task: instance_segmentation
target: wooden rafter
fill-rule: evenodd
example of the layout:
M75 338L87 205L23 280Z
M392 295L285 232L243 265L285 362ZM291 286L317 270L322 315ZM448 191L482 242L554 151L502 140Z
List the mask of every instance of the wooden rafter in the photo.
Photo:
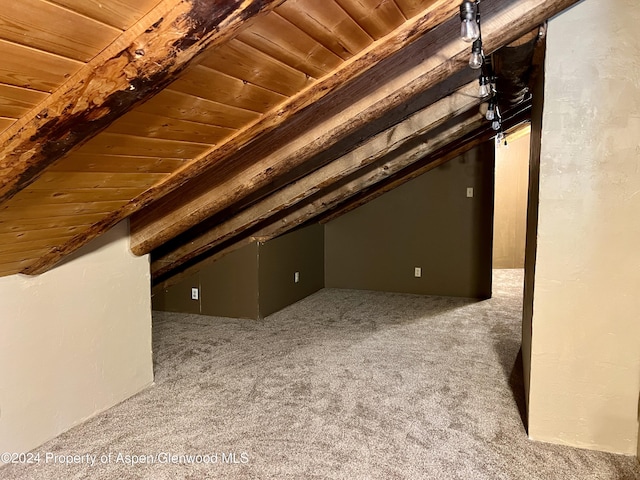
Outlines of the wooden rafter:
M242 148L257 137L267 134L288 121L296 123L296 115L311 105L335 92L373 67L391 56L443 22L455 16L459 7L446 0L436 0L419 15L409 20L389 35L380 39L347 61L339 68L297 95L227 142L178 172L156 189L166 192L193 178L199 178L173 194L168 195L151 208L134 216L132 223L132 250L138 254L147 253L162 243L226 207L236 198L247 195L267 185L275 172L295 168L315 153L326 149L327 143L320 136L333 128L328 122L324 122L311 132L291 141L291 145L276 153L255 163L258 168L249 168L230 183L229 188L239 188L232 196L222 192L218 197L210 195L211 185L220 180L219 169L227 169L236 164ZM382 112L364 111L347 129L344 123L338 133L333 131L327 136L332 143L376 116L380 116ZM306 120L291 130L304 129L310 115L308 110ZM167 208L176 213L170 217L165 216ZM213 170L200 177L211 165L216 166ZM400 104L404 97L397 99L395 103ZM300 149L301 144L306 146L305 152ZM393 108L389 103L384 109ZM448 43L446 38L439 43Z
M217 147L209 154L199 157L164 181L150 188L117 211L77 236L43 256L40 260L21 272L27 274L40 274L57 263L62 257L75 250L125 218L183 185L189 180L200 175L212 165L218 165L222 159L226 159L259 136L273 130L307 107L341 86L351 78L359 76L373 65L380 62L422 35L424 31L433 28L448 18L455 16L458 7L445 0L433 0L432 4L423 14L409 20L401 27L388 36L377 41L358 55L351 58L342 65L337 72L333 72L311 87L299 93L252 125L232 137L225 143ZM181 226L184 230L198 221L192 214L187 222ZM170 205L175 205L175 201L170 195L166 202ZM131 226L135 228L137 222L134 218ZM180 191L178 198L186 194Z
M319 216L340 204L359 192L375 184L425 157L431 158L430 169L445 163L449 158L433 158L430 154L443 149L450 143L486 124L486 120L478 113L471 115L465 115L466 119L426 136L406 151L398 152L394 157L393 153L369 169L326 191L322 191L307 200L301 207L292 209L276 220L269 220L250 236L240 238L216 250L204 263L208 264L254 241L265 242L283 234ZM203 264L190 265L168 281L163 279L170 271L167 265L161 260L157 262L155 275L167 286L199 270Z
M290 103L267 114L263 119L231 139L223 147L197 159L162 183L148 190L109 216L46 255L22 272L31 274L45 271L62 258L119 221L173 191L178 189L132 222L138 234L132 243L137 253L145 253L201 221L225 209L236 208L253 195L268 195L281 186L302 177L320 165L309 165L305 162L340 139L348 137L368 122L381 118L389 111L465 67L468 57L468 45L462 44L457 37L457 20L453 19L429 37L430 41L423 44L433 48L418 67L400 71L394 84L382 82L383 77L374 78L373 83L385 84L358 99L358 103L340 115L334 115L306 129L305 121L323 113L329 99L347 97L357 91L357 81L348 82L338 74L331 88L321 83L316 97L305 90ZM488 3L484 9L483 33L487 53L508 43L556 13L573 4L576 0L496 0ZM277 126L288 127L291 132L304 132L297 136L292 135L283 161L270 164L268 159L275 160L273 149L262 143ZM254 155L243 161L242 154L260 152L261 148L267 151L263 156ZM433 15L425 15L423 27ZM455 15L456 5L447 2ZM417 37L423 32L414 30L411 34ZM194 177L201 177L196 183L188 181ZM330 92L324 99L323 87ZM300 99L309 94L308 103ZM370 67L364 65L361 73ZM300 107L288 109L292 104ZM222 172L220 181L216 176Z
M241 199L278 183L273 181L303 169L305 161L334 144L367 123L381 117L391 109L405 102L414 95L438 83L453 73L467 67L468 46L459 40L457 33L457 18L444 29L439 29L423 43L434 49L417 67L395 72L395 78L383 81L379 88L343 111L328 118L291 141L285 146L260 158L251 154L252 164L230 174L228 165L223 165L216 175L206 175L133 218L132 250L137 254L147 253L195 224L232 205ZM483 35L486 51L490 52L514 40L548 18L575 2L575 0L552 1L546 0L509 1L505 0L488 3L484 9ZM252 145L251 153L260 152L260 140ZM321 115L322 107L314 108L308 110ZM346 87L341 94L347 97L351 91Z
M165 0L67 81L43 102L0 135L0 202L7 200L34 181L42 171L75 147L93 137L134 106L150 98L169 84L188 64L192 59L206 48L228 40L249 24L248 20L273 8L284 0L239 0L233 1L183 0Z
M399 155L388 159L383 163L372 170L368 170L340 187L314 197L307 203L284 218L256 232L253 236L258 241L265 242L283 234L319 216L328 210L338 205L359 192L379 182L436 151L440 150L453 141L481 127L486 121L483 115L476 113L471 116L467 115L465 119L442 131L433 136L428 136L421 142ZM434 168L446 162L447 157L440 157L431 161L430 168Z
M463 154L469 150L491 139L495 134L488 124L484 124L481 128L433 153L421 160L391 175L382 181L368 188L364 189L356 195L328 210L315 219L320 223L325 224L345 214L414 179L433 169L434 167L447 162ZM509 129L512 125L519 125L528 120L530 114L531 104L527 102L519 106L505 118L503 125L505 129Z
M221 243L239 235L256 225L301 202L321 191L330 188L347 177L389 155L411 141L423 135L454 117L478 105L480 100L477 96L477 85L475 81L458 90L453 94L438 101L411 116L402 122L378 134L340 158L318 169L296 182L290 184L252 205L243 211L196 238L156 259L152 264L152 275L161 275L202 254Z

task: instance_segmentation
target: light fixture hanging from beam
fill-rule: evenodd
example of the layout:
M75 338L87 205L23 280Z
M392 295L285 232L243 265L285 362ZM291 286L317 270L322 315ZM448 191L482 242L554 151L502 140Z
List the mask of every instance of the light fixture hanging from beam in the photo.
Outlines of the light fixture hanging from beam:
M486 119L491 122L492 128L497 131L502 129L502 120L498 104L496 84L496 79L490 56L486 58L483 49L479 4L482 0L465 0L460 4L461 36L463 41L471 43L472 42L471 55L469 62L470 67L475 70L480 69L478 98L489 101L485 116Z
M471 43L479 39L480 34L478 14L479 16L478 7L476 1L465 0L460 6L461 30L461 37L466 42Z

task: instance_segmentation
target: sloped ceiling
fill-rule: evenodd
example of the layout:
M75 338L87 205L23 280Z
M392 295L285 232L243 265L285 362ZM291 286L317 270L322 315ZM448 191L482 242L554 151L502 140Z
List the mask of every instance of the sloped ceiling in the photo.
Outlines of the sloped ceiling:
M248 241L271 238L308 221L331 218L425 168L446 160L451 153L488 133L477 108L475 73L466 66L470 47L459 39L458 2L439 0L136 0L24 0L4 5L0 17L0 275L43 273L70 253L123 219L131 216L132 250L137 254L153 253L152 273L161 279L212 253L220 255ZM486 0L482 2L484 51L493 52L526 34L576 0ZM517 107L513 118L521 120L525 109ZM535 45L536 32L522 44Z

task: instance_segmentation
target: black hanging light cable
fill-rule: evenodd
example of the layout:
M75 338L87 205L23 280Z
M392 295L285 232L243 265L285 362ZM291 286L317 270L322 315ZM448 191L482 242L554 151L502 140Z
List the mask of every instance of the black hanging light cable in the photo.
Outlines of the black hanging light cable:
M496 138L500 138L500 142L504 137L502 130L502 116L499 108L498 95L496 84L496 78L491 60L491 56L485 57L483 49L479 4L482 0L465 0L460 4L461 36L465 42L472 43L471 56L469 62L470 67L476 70L480 69L478 97L488 102L485 118L491 122L491 126L494 130L499 132Z
M481 27L479 6L480 0L473 1L465 0L460 6L461 30L461 36L463 40L472 44L471 56L469 62L471 69L481 69L484 58L482 42Z

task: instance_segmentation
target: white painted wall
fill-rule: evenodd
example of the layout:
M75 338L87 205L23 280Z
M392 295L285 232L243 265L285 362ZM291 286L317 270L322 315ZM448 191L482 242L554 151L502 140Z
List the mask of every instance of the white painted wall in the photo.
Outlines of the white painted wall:
M83 248L64 264L38 277L14 276L0 278L0 452L27 452L84 420L118 403L143 389L153 382L151 339L150 274L148 257L135 257L129 250L128 223L122 222L106 234Z
M546 65L540 172L538 241L533 308L529 405L529 434L533 439L632 455L637 453L639 391L640 387L640 147L640 39L637 26L640 22L640 11L637 0L585 0L549 22Z

